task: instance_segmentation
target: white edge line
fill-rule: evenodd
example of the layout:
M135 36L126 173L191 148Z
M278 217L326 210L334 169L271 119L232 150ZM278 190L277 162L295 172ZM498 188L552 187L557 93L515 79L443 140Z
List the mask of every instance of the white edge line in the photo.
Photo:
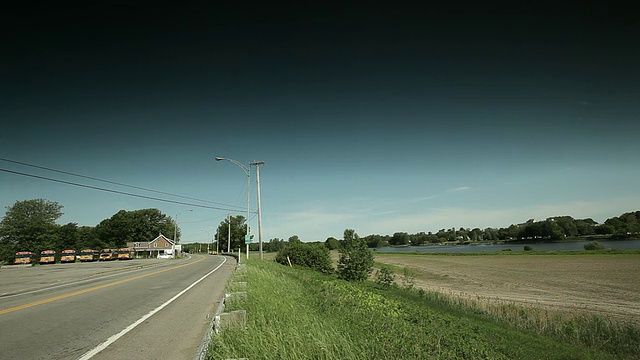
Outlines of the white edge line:
M152 310L141 318L118 333L110 337L104 342L98 345L98 346L82 355L78 360L85 360L90 359L136 327L147 319L155 314L174 301L204 279L217 270L227 261L226 257L223 257L224 261L214 269L209 272L176 295L155 309Z

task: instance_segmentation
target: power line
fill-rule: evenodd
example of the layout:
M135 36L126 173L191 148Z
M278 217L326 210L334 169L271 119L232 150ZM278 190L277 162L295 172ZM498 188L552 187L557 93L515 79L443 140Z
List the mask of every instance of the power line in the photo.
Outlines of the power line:
M242 210L236 209L224 208L184 202L166 199L159 198L143 195L136 194L115 190L88 185L77 183L31 174L0 168L0 171L29 177L71 185L92 189L124 195L136 197L170 203L185 205L202 208L226 211L236 212Z
M174 194L157 190L150 189L146 188L103 179L98 178L64 171L42 166L31 164L13 160L0 157L0 160L7 162L40 169L54 172L78 177L92 180L111 184L121 186L132 188L145 191L152 192L175 197L202 202L215 204L225 206L241 208L239 206L226 204L212 201Z

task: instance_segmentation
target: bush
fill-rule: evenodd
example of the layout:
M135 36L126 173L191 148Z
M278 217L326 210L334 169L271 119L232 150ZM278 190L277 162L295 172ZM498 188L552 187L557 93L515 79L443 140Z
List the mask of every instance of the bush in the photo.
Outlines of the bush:
M533 249L531 246L527 245L524 246L524 251L532 251Z
M382 266L379 270L376 271L375 280L375 282L385 287L389 287L394 283L395 279L395 274L390 268L386 266Z
M311 244L299 242L293 242L278 251L275 260L277 262L284 265L288 265L288 257L293 265L305 267L327 274L333 273L332 261L330 255L329 249L323 244Z
M349 281L362 281L367 279L373 268L373 254L368 249L366 241L358 236L353 229L345 229L344 236L343 247L339 249L340 255L337 271L339 278Z
M597 242L593 241L594 242L590 242L584 245L584 249L587 250L603 250L604 248L604 246L603 246Z
M415 281L416 273L411 270L407 268L403 268L403 273L402 280L401 280L403 288L407 289L411 289L415 286Z

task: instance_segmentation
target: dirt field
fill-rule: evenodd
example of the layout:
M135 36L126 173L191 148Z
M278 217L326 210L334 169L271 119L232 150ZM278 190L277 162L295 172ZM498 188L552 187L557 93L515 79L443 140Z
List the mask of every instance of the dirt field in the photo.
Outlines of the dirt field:
M375 261L408 268L416 273L415 286L428 290L468 297L474 297L491 301L508 301L553 309L586 311L591 313L640 323L640 255L598 255L594 256L530 255L451 256L430 255L426 256L387 254L376 254Z

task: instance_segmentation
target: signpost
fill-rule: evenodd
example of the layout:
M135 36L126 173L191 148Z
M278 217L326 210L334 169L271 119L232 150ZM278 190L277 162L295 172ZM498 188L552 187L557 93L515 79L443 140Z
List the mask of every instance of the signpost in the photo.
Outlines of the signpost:
M246 258L249 259L249 245L251 242L251 238L252 240L253 236L249 234L247 234L245 235L246 253Z

